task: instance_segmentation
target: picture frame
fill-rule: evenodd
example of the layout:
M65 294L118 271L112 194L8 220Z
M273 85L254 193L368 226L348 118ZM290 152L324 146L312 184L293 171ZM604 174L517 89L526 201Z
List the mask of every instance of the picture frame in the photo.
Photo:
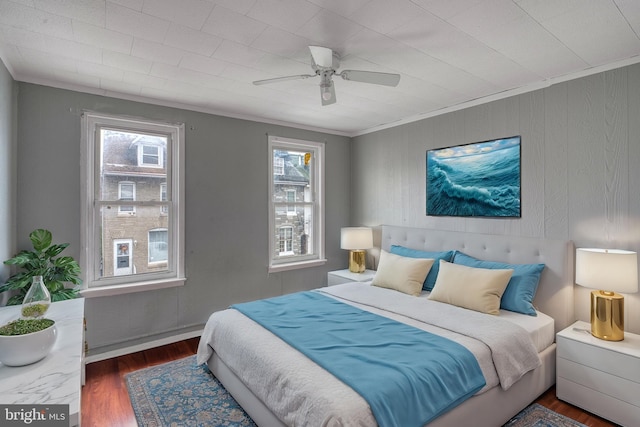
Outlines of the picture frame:
M426 215L431 216L475 217L496 218L521 218L521 135L441 148L426 150Z

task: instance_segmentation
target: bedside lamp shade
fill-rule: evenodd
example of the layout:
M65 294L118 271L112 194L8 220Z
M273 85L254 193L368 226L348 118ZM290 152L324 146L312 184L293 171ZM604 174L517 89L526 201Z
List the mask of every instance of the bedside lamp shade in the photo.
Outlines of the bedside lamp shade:
M616 292L629 293L638 292L638 281L637 256L636 252L621 250L610 249L578 248L576 252L576 284L589 288L600 289L591 292L591 334L598 338L611 341L619 341L624 339L624 297Z
M373 247L373 240L372 229L368 227L345 227L341 229L341 248L343 249L350 250L349 263L349 271L356 273L361 273L365 271L365 250Z

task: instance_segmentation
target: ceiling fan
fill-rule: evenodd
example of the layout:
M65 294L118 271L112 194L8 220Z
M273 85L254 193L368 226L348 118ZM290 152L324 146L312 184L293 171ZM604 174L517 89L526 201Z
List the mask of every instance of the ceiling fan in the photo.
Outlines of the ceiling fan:
M339 55L331 49L319 46L309 46L312 61L311 66L316 74L307 74L287 76L255 81L252 84L260 85L291 80L305 79L320 76L320 89L322 106L336 103L336 98L334 84L332 78L335 75L339 76L346 80L396 87L401 79L399 74L376 72L357 70L344 70L340 72L335 71L339 68Z

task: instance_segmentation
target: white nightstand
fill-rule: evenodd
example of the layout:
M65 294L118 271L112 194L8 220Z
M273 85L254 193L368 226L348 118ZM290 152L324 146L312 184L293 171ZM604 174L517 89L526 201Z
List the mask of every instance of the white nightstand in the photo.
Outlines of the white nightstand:
M349 271L349 269L344 269L342 270L337 270L328 272L328 286L331 286L349 282L363 282L372 280L375 274L375 270L366 270L362 273L354 273Z
M640 419L640 335L625 332L625 340L616 342L606 341L593 337L590 333L590 323L579 321L557 334L557 360L556 373L557 377L556 392L558 398L623 426L637 426Z

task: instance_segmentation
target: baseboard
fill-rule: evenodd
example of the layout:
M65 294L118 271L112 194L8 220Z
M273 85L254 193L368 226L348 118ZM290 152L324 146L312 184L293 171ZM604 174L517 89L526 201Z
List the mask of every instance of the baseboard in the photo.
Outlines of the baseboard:
M117 357L181 341L201 336L203 331L203 324L189 328L183 329L169 333L161 334L124 342L107 346L91 349L85 357L84 362L87 364Z

